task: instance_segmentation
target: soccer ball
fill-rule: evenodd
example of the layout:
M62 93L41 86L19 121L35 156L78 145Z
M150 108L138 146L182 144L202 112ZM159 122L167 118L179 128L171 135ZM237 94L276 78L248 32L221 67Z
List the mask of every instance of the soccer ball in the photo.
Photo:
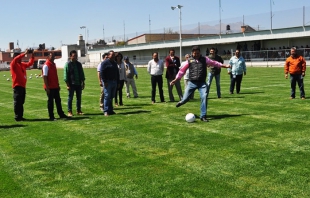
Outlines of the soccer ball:
M185 120L189 123L196 121L195 120L195 115L193 113L189 113L185 116Z
M7 81L10 81L9 77L8 79L7 77Z
M30 79L32 79L31 75L29 78Z

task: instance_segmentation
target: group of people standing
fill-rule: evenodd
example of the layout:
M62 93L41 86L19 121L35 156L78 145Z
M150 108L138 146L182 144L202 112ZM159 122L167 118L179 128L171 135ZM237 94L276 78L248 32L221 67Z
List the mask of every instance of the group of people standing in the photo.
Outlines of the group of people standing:
M42 75L44 83L43 87L45 90L48 98L47 103L47 107L49 116L49 120L53 121L56 120L54 114L54 102L55 100L58 116L59 114L59 118L67 118L73 116L72 111L72 104L74 93L76 94L76 106L78 115L83 115L83 112L81 110L81 97L82 91L85 86L85 78L83 68L81 63L77 61L77 52L74 50L70 52L70 60L65 64L64 69L64 80L66 84L68 92L68 100L67 104L68 108L68 117L64 112L62 108L60 94L60 89L59 82L56 65L54 62L55 56L51 51L48 55L47 59L42 69ZM33 51L28 49L23 53L14 53L12 63L11 61L10 68L12 79L13 95L14 105L15 121L24 121L26 120L23 115L24 113L24 105L26 93L26 84L27 80L26 69L34 64L34 58ZM22 62L22 58L26 56L26 55L30 55L30 59L28 63Z
M158 86L160 98L160 102L165 102L163 91L163 76L165 64L166 66L166 75L168 88L169 98L171 102L175 101L172 91L174 84L178 93L179 101L176 105L177 108L183 105L194 97L194 91L198 89L200 96L200 117L201 121L209 122L206 117L207 111L207 101L213 77L216 79L217 95L221 99L220 78L221 68L228 68L228 73L230 76L230 94L233 94L236 84L236 94L240 93L242 79L246 72L246 66L245 61L241 55L239 48L235 52L235 56L232 57L227 65L223 64L223 59L217 55L215 49L211 48L208 56L201 56L199 46L193 46L191 55L187 54L185 56L186 61L181 63L180 58L175 55L174 49L169 49L169 55L165 58L165 62L159 59L157 51L152 54L153 59L148 62L147 71L151 76L151 83L152 87L151 96L151 102L155 105L156 86ZM126 94L129 99L130 95L130 87L132 87L134 98L138 97L134 76L137 80L138 76L137 71L127 56L123 57L122 53L111 51L102 55L102 62L97 66L98 79L101 90L99 105L105 116L109 116L115 114L112 103L115 98L115 106L123 106L122 93L124 85L126 85ZM77 52L74 50L70 52L70 60L64 65L64 79L68 93L68 114L66 115L62 109L59 82L56 66L54 62L55 56L53 53L49 53L45 64L42 69L42 74L44 82L44 86L47 96L47 107L50 121L56 121L53 110L55 101L59 118L67 118L73 116L72 105L74 94L76 94L76 111L77 115L83 115L81 108L81 97L82 91L85 87L85 77L82 65L77 59ZM27 50L23 53L15 53L12 61L10 67L12 78L15 120L20 121L26 120L23 116L24 110L23 106L25 101L27 76L26 73L26 68L32 66L34 62L33 51ZM296 48L291 48L291 56L287 58L285 65L285 78L288 78L288 73L290 73L291 87L291 99L295 98L296 82L300 89L300 97L305 100L305 95L303 81L306 69L306 62L302 56L296 54ZM184 76L185 92L183 96L180 83L180 79ZM22 58L29 54L30 58L28 63L21 62ZM208 66L211 70L207 73Z
M199 90L201 102L200 109L201 110L200 119L203 121L209 121L206 119L207 101L213 77L216 79L217 92L218 98L221 98L220 79L221 67L228 68L228 73L231 77L230 93L232 94L236 83L237 94L239 93L243 74L246 74L246 67L245 62L237 49L236 54L230 61L228 65L223 64L223 59L216 54L215 48L211 48L208 55L204 57L200 54L200 48L197 46L193 46L191 57L188 53L185 56L186 61L181 63L180 58L175 55L175 49L169 49L169 55L165 58L166 68L166 74L168 90L170 102L174 102L175 100L172 91L174 84L175 86L180 100L175 107L179 107L195 97L194 96L194 92L197 88ZM161 103L164 99L162 87L163 82L162 77L164 70L164 62L158 59L158 52L153 52L153 59L148 63L147 70L151 77L152 91L152 95L151 99L153 104L155 103L156 84L158 84ZM183 95L179 79L180 80L184 75L185 94ZM210 67L210 72L207 74L207 67ZM208 76L208 80L206 84L207 75Z
M130 86L133 90L134 99L138 97L138 95L135 83L134 76L137 80L138 76L137 71L134 66L129 60L129 57L125 56L125 57L119 52L115 52L112 50L102 55L103 60L97 67L99 83L102 88L102 93L100 99L100 107L103 111L105 116L109 116L115 114L113 107L113 97L115 100L115 106L123 106L123 93L122 91L125 83L126 86L126 92L127 98L130 98Z

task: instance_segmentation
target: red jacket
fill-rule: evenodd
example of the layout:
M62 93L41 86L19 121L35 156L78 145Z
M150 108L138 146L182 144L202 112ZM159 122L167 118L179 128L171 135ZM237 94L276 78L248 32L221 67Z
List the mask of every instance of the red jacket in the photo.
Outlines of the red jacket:
M59 87L59 82L58 78L57 69L55 63L53 63L47 59L45 63L46 66L47 64L48 70L47 78L48 84L48 88L51 89L58 89ZM44 82L44 89L46 89L46 86Z
M10 69L12 77L12 87L20 86L25 88L26 86L27 79L26 68L32 66L34 62L34 57L30 58L30 59L28 63L21 62L21 59L26 55L23 53L14 58L10 64Z
M301 74L301 73L306 71L306 62L302 56L297 55L297 57L293 58L290 55L286 60L285 66L284 68L285 74L289 74L288 73L295 75L293 74Z

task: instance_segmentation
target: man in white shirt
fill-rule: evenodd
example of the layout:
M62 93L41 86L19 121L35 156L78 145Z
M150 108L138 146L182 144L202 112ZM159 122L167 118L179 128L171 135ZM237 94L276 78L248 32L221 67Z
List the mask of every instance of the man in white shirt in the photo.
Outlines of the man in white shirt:
M158 84L158 86L160 97L161 102L165 102L163 92L163 80L162 76L164 71L164 63L163 61L158 59L158 52L154 52L152 56L154 58L148 62L147 71L151 76L152 92L151 100L153 105L156 101L155 100L156 88L156 84Z
M183 90L186 90L187 84L188 86L189 76L189 70L187 69L185 74L184 77L184 85L185 89ZM191 55L187 54L185 56L186 61L182 62L180 68L180 69L185 66L187 62L188 64L188 58L189 60L190 56ZM193 92L190 97L190 99L194 99L194 92Z

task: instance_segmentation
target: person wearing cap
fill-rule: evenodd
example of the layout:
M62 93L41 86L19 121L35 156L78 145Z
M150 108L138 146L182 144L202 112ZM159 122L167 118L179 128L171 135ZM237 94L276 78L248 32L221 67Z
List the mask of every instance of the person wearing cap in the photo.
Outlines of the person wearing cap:
M124 56L124 65L125 65L127 81L125 85L126 85L127 98L130 98L130 86L131 86L133 91L134 97L135 98L139 97L138 96L138 95L134 78L134 75L137 80L138 78L138 74L134 66L130 61L129 63L129 58L128 56Z
M103 106L104 101L103 103L104 97L104 91L103 84L101 79L100 74L101 65L103 61L107 58L108 54L109 53L104 53L102 56L102 62L101 62L98 64L97 69L97 75L98 77L99 85L101 88L101 90L99 102L100 106L100 110L103 111L103 107L104 105Z
M33 50L29 49L30 50L26 49L27 50L23 53L14 53L12 62L10 64L10 70L12 77L13 96L14 102L14 106L15 120L18 121L24 121L27 120L23 117L24 109L23 105L24 105L26 94L26 85L27 79L26 68L30 67L34 64L34 59ZM22 62L22 60L27 54L31 54L30 58L28 63Z

